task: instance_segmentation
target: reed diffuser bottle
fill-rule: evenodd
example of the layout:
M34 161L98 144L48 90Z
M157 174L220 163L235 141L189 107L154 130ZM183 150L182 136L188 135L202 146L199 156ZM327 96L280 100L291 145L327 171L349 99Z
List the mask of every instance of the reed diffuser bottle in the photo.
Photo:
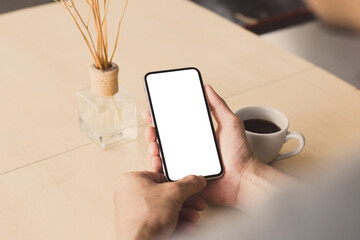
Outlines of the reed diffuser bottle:
M112 63L110 68L105 70L99 70L94 64L90 68L91 87L77 92L79 116L80 127L81 131L85 134L99 146L104 149L113 145L114 144L137 138L137 131L136 108L135 98L132 95L122 88L118 89L118 74L119 70L116 64Z
M80 127L81 131L85 134L99 146L104 149L118 143L133 139L137 137L137 127L135 98L129 93L122 88L118 88L118 80L119 68L112 60L116 51L121 25L127 6L128 0L125 0L123 10L118 24L116 37L113 52L109 56L108 37L107 16L110 0L84 0L83 2L87 7L87 20L83 19L82 15L77 8L74 0L54 0L60 5L70 14L82 36L94 60L94 64L90 68L91 88L85 89L77 92ZM91 17L93 21L90 21Z

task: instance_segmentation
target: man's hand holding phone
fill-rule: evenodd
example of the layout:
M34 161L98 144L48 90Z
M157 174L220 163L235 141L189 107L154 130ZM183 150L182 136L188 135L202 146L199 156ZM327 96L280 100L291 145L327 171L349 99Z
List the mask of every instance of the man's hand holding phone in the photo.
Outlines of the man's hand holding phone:
M239 208L246 211L248 203L246 197L241 196L248 191L247 183L252 181L255 171L265 166L254 157L247 142L243 123L229 108L221 97L209 86L205 87L211 112L215 119L218 125L216 131L217 140L225 167L225 175L221 178L209 181L207 186L201 195L205 200L212 204ZM145 137L149 143L148 156L149 165L152 171L162 172L161 160L159 156L159 148L156 141L156 132L153 126L149 126L146 130ZM146 111L143 116L148 123L152 124L150 112Z

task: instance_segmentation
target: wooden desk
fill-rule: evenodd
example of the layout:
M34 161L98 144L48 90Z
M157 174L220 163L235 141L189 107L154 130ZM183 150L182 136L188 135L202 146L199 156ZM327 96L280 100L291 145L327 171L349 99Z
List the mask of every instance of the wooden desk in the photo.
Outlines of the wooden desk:
M123 172L145 169L146 144L143 138L143 131L146 125L139 117L139 136L136 140L102 151L81 134L78 127L75 94L76 90L89 86L88 68L91 62L90 56L79 34L64 11L55 4L50 4L0 16L0 28L2 33L0 37L0 94L1 98L0 139L0 239L114 239L114 213L112 197L118 176ZM115 60L120 67L120 84L137 96L138 113L147 108L142 85L143 77L147 71L189 66L196 66L201 70L206 83L210 83L226 100L233 110L248 105L262 104L275 107L287 114L291 122L290 130L296 130L304 133L308 143L299 156L274 164L280 169L294 175L305 178L309 172L327 164L329 155L346 153L359 138L360 128L360 94L358 90L311 64L264 42L256 36L202 8L186 0L131 0L120 37L119 50ZM115 9L120 9L117 1L113 0L110 15L116 15Z

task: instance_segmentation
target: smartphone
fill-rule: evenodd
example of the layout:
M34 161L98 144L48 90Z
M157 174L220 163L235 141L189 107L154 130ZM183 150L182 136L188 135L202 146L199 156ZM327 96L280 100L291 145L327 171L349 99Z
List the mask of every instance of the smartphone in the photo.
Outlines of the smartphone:
M194 68L183 68L181 69L167 70L147 73L145 76L145 90L147 94L149 105L154 126L156 130L158 146L164 174L168 181L176 181L188 175L201 175L208 179L218 178L222 176L224 171L219 149L217 142L205 92L201 75L198 69Z

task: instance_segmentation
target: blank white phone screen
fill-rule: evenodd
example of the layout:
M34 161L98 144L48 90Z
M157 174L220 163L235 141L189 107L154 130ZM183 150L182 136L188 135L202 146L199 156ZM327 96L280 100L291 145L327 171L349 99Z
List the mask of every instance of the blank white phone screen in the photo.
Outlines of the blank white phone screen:
M151 100L153 112L163 152L162 152L168 174L168 178L173 181L178 180L188 175L197 175L208 176L220 174L222 170L220 161L206 106L199 74L196 69L181 70L149 74L146 78L149 97Z

